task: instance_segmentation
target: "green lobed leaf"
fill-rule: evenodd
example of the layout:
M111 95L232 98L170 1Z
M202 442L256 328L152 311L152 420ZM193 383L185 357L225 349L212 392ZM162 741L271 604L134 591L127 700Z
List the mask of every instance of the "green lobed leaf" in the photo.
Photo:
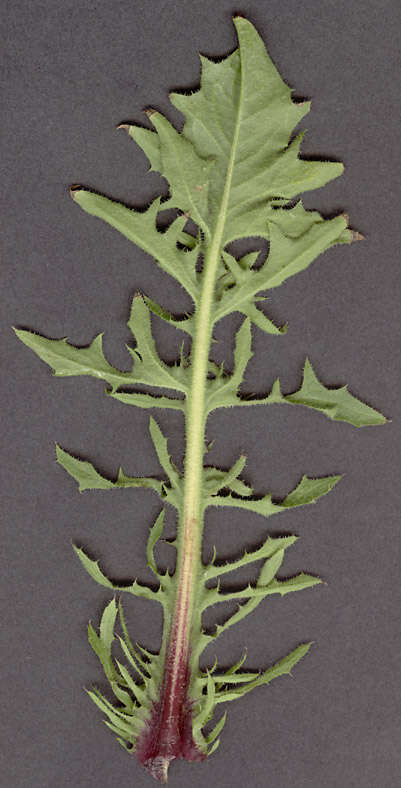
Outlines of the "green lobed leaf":
M88 639L92 648L102 664L105 674L117 699L122 703L127 711L132 712L133 708L133 702L131 696L123 689L119 685L118 676L115 670L112 659L111 648L114 638L114 627L117 611L115 600L113 599L106 607L101 618L100 631L100 635L97 634L91 624L88 625Z
M116 392L112 391L107 393L113 398L118 400L124 404L132 405L143 408L156 408L165 409L165 408L182 411L185 411L185 401L180 399L175 399L165 396L161 396L139 392Z
M87 690L89 696L98 708L105 713L111 723L121 732L120 735L124 734L124 738L131 740L139 734L141 729L143 726L143 721L138 717L132 715L124 714L107 701L101 693L96 689L92 690Z
M237 491L242 490L244 495L251 494L252 490L237 478L245 466L246 462L246 456L242 454L229 471L225 471L212 467L204 468L205 484L205 490L208 495L213 495L225 488L233 489L233 484Z
M245 319L242 324L236 335L235 341L234 358L234 371L232 377L231 375L230 383L234 388L238 388L243 379L246 367L253 354L251 347L252 340L251 329L251 323L250 319Z
M57 460L78 483L80 490L135 486L151 487L178 510L177 562L185 582L158 571L153 550L163 531L164 509L150 530L146 551L148 564L159 580L158 591L136 582L125 586L113 584L81 548L74 548L87 573L101 585L160 602L164 607L164 631L159 656L132 645L120 605L123 638L118 637L124 656L144 683L135 682L126 666L111 657L117 608L113 599L102 614L99 636L89 624L88 637L123 708L117 710L97 690L89 693L122 745L133 743L151 716L152 704L160 704L167 671L182 657L181 647L191 631L188 647L193 662L209 642L250 613L270 594L283 595L319 584L319 578L303 573L287 579L277 579L286 548L294 543L295 537L268 538L262 546L230 562L216 565L216 549L209 567L202 567L200 549L192 561L196 525L200 543L202 525L197 514L205 505L236 506L266 517L293 507L313 503L338 483L339 475L310 480L306 475L281 503L274 503L270 494L258 498L239 476L246 462L242 455L229 471L206 467L202 476L206 417L214 408L241 405L282 403L299 404L319 410L331 418L360 426L385 422L383 415L354 398L346 389L326 389L306 361L301 390L283 397L278 379L268 397L258 399L242 397L238 392L251 356L252 323L268 334L284 334L257 305L265 292L306 269L324 250L358 239L344 214L328 220L315 211L306 211L300 201L290 207L290 202L303 191L319 187L342 173L341 163L303 160L300 155L303 132L292 138L295 127L309 110L309 102L295 103L290 90L279 75L254 27L240 16L234 19L240 48L218 63L202 58L201 89L188 95L172 94L172 103L187 117L181 134L158 112L147 112L155 131L132 126L127 130L148 156L152 169L160 172L169 182L169 198L163 202L158 198L144 211L138 211L77 186L71 196L85 211L107 222L148 254L189 293L194 303L193 314L178 318L149 297L135 296L128 324L136 339L131 372L119 372L104 359L101 334L86 348L74 348L65 340L50 340L27 331L16 331L18 337L52 367L56 375L90 375L105 380L111 388L108 394L123 403L146 407L163 407L185 411L187 436L186 479L181 476L168 454L167 442L156 421L150 419L150 432L160 464L169 478L169 484L156 479L127 477L120 468L116 483L102 477L91 463L76 459L57 446ZM192 670L190 687L194 688L192 728L201 752L209 755L217 748L225 715L205 739L200 730L213 716L217 703L233 699L290 671L311 646L303 644L265 672L239 672L243 659L220 676L216 671L217 662L206 675ZM231 375L208 357L215 323L235 311L246 317L235 337L234 368ZM192 352L186 360L182 344L179 362L171 366L160 359L152 334L151 314L186 332L193 340ZM263 561L256 585L228 590L217 587L196 589L196 606L190 605L193 589L184 559L189 549L189 565L202 584L257 560ZM232 599L246 600L211 636L197 628L201 612L210 605ZM237 259L229 250L229 242L253 236L270 241L267 259L256 268L257 250ZM181 212L163 233L157 228L158 213L172 207ZM160 750L147 768L159 777L166 778L166 759ZM182 399L134 390L122 390L140 385L172 390ZM157 736L163 741L163 717ZM159 754L165 765L156 769ZM199 618L186 614L194 608ZM197 224L196 238L193 227L187 219Z
M293 209L277 209L269 216L270 242L270 249L268 257L258 274L261 280L262 289L270 289L279 286L288 278L300 272L310 265L321 253L337 242L343 235L347 228L347 218L342 215L329 220L325 219L318 213L314 211L305 211L300 201Z
M163 532L165 512L163 509L158 516L153 526L151 527L146 549L147 564L159 578L160 574L157 568L154 555L154 549Z
M251 347L252 341L251 326L251 322L250 318L246 318L237 332L235 337L234 358L234 371L227 379L219 378L208 381L207 398L207 412L210 412L217 407L222 407L226 404L235 404L238 389L243 379L247 365L253 354Z
M262 673L250 683L233 690L224 690L216 694L216 703L224 702L238 699L253 689L260 686L269 684L273 680L283 675L290 675L293 668L307 653L313 643L306 643L300 645L289 654L270 668Z
M90 489L112 489L116 484L103 477L99 474L91 463L86 461L80 460L74 457L61 448L57 443L56 450L57 461L67 472L73 478L78 482L80 492Z
M124 730L115 725L108 720L103 720L104 724L114 733L118 736L118 740L124 747L124 748L130 751L130 749L125 742L131 742L132 738L132 734L133 733L129 734Z
M216 284L216 300L219 301L224 291L233 286L236 282L236 278L227 265L227 257L232 257L226 251L222 251L222 261L225 265L225 267L221 272L221 266L220 266ZM245 271L249 271L259 256L259 252L255 251L244 255L236 261L239 267ZM237 258L233 258L234 261Z
M207 754L208 757L212 755L218 748L220 744L220 740L218 737L211 746L208 751Z
M152 130L138 126L123 124L118 128L125 128L131 137L144 152L150 164L150 171L162 173L162 163L160 149L160 143L159 138L156 132Z
M306 589L322 583L323 581L321 578L311 575L302 572L294 577L284 580L273 579L268 587L268 594L274 593L278 593L282 596L293 591L297 591Z
M102 664L107 677L114 679L115 675L112 664L110 651L106 648L90 623L88 626L88 640L92 648L98 657Z
M207 506L216 506L240 508L246 509L261 515L261 516L268 517L283 510L282 505L273 503L271 494L268 494L262 498L256 499L250 497L246 498L230 494L226 495L216 495L210 496L207 500Z
M268 237L269 232L266 219L268 203L281 196L288 200L303 191L319 187L342 173L342 164L327 162L307 162L299 159L300 136L289 145L292 130L309 110L309 102L297 103L292 101L290 88L284 83L266 52L263 42L254 28L247 20L238 17L234 19L240 48L217 64L202 56L202 73L200 90L190 95L171 94L170 100L186 117L183 134L203 158L212 157L215 162L209 187L209 214L213 220L221 203L228 176L232 180L227 207L223 245L239 237L260 236Z
M229 592L235 595L231 598L251 597L258 596L264 597L266 590L270 585L282 564L286 547L291 546L288 544L277 545L278 549L273 549L270 553L266 550L267 555L260 574L256 587L248 585L245 589L239 589L232 592L220 591L220 579L216 588L210 589L205 589L203 599L204 608L223 600ZM218 626L216 636L222 631ZM263 573L263 583L260 581Z
M378 411L362 402L349 392L347 386L333 389L325 387L318 379L310 361L306 359L304 369L302 386L299 390L291 394L281 395L279 381L277 380L270 394L264 398L237 398L236 402L229 403L243 406L271 404L275 403L301 405L317 410L333 420L346 422L357 427L378 425L386 423L386 418Z
M215 683L211 674L207 671L206 694L201 696L200 710L194 715L192 723L192 729L195 734L207 723L213 713L215 702Z
M257 294L280 285L288 278L304 270L320 255L329 248L343 239L344 233L349 232L349 243L352 239L350 231L347 231L347 217L342 215L326 221L317 211L305 211L300 201L296 206L290 209L276 209L270 213L268 219L270 242L269 255L261 268L255 271L250 270L247 276L243 276L237 283L223 294L215 312L214 319L215 323L233 311L247 312L251 309ZM261 325L267 331L268 325L258 316ZM272 330L268 333L281 333ZM255 318L255 312L251 312Z
M138 405L142 407L168 407L183 410L185 403L181 400L173 400L164 396L158 397L143 393L124 393L116 391L120 387L142 384L171 388L178 391L185 391L185 370L178 368L171 368L159 359L152 339L149 343L150 325L144 323L138 333L141 339L141 349L144 356L144 361L134 351L130 350L135 363L131 372L122 372L111 366L104 357L102 346L102 335L98 335L88 348L78 348L69 344L66 339L56 340L48 339L29 331L14 329L19 339L31 349L52 368L56 376L91 376L105 381L112 387L110 394L122 402ZM131 327L134 327L131 314Z
M142 584L139 584L136 580L130 585L121 585L113 584L103 573L100 569L97 561L89 558L82 549L73 545L75 551L85 569L92 578L101 585L115 590L124 591L139 597L160 602L160 604L164 604L163 594L160 594L161 588L157 592Z
M292 492L279 504L273 503L271 494L268 494L263 497L258 499L253 497L244 498L230 494L225 496L219 495L208 496L207 505L212 506L227 506L247 509L263 516L268 517L285 509L309 504L313 503L321 497L331 491L341 478L341 475L336 475L314 479L303 476L302 480Z
M278 328L260 309L258 309L253 302L243 305L240 311L254 323L259 329L268 334L278 335L286 333L287 329L286 324Z
M177 328L191 335L193 334L193 316L189 315L183 318L179 318L174 315L163 307L158 304L147 296L143 296L145 302L149 310L164 321Z
M124 654L128 661L142 679L145 685L149 679L148 671L144 672L146 671L142 668L141 660L137 658L137 652L130 648L128 646L124 639L118 636L121 647Z
M314 479L303 476L297 487L283 500L281 505L286 508L307 505L315 502L321 497L325 495L332 490L335 485L340 481L342 475L332 475L334 476L323 477Z
M148 662L153 663L158 661L158 655L151 652L145 648L137 642L136 645L140 652L145 656L148 661Z
M106 489L133 487L142 487L154 490L161 496L162 490L162 482L156 479L149 477L127 477L120 468L117 481L113 482L101 476L91 463L86 461L80 460L72 456L56 444L56 449L57 461L78 483L80 492L90 489Z
M274 594L279 594L283 596L290 592L303 590L314 586L323 582L320 578L305 573L301 573L294 577L284 580L278 580L275 578L266 586L254 587L250 585L244 588L231 591L217 591L209 590L206 594L203 609L218 602L223 602L244 597L265 597ZM278 559L280 554L276 554Z
M114 637L114 628L118 610L114 597L103 612L100 624L100 639L107 652L111 655L111 648Z
M248 496L253 494L253 489L242 480L237 477L229 479L229 472L210 466L204 468L205 476L205 492L209 495L213 495L221 490L226 488L241 496Z
M135 211L122 204L100 195L87 190L81 187L76 187L71 193L74 200L83 210L105 221L154 258L163 270L174 278L184 287L195 301L198 296L199 289L196 273L196 263L198 256L198 251L197 247L190 251L179 250L177 245L188 218L180 215L163 234L156 229L156 218L161 209L160 198L156 199L145 212Z
M233 571L257 560L269 558L279 551L281 552L294 544L297 539L294 535L287 537L268 537L264 544L259 548L250 552L245 552L241 558L221 565L210 565L205 568L204 577L208 579Z
M252 672L247 672L231 674L216 674L214 677L216 682L219 681L219 686L241 684L246 683L252 681L260 676L260 671L250 671Z
M347 422L357 427L378 425L386 422L386 418L378 411L362 402L351 394L345 386L335 389L326 388L318 379L308 359L307 358L304 368L303 382L301 388L296 392L285 397L285 401L291 404L300 404L320 411L333 420Z
M165 203L164 207L175 207L180 209L188 215L208 234L210 233L208 222L208 192L210 169L213 163L202 158L197 154L193 145L181 134L158 112L152 110L147 113L158 134L159 141L162 172L169 182L171 193L171 199Z
M217 625L214 634L204 635L203 648L218 637L225 631L232 626L238 623L255 610L265 597L261 595L249 598L244 602L239 605L237 611L229 616L223 624ZM256 585L257 589L267 586L271 581L281 565L283 557L283 550L276 553L273 557L265 561L261 569ZM243 664L244 658L237 664L239 668ZM233 669L237 668L234 664Z
M220 719L207 736L205 737L207 744L212 744L219 736L226 722L227 714L225 713ZM211 750L209 750L209 755L211 754Z
M143 709L145 707L150 704L149 703L147 695L142 686L138 685L133 679L131 675L125 666L117 660L116 661L117 666L122 677L126 683L128 687Z
M167 475L173 487L179 486L180 480L180 475L171 460L167 447L167 440L164 436L157 422L151 417L149 423L149 429L152 441L160 464Z
M56 376L74 376L87 375L104 380L110 384L113 389L136 382L131 373L121 372L110 365L104 357L102 346L102 334L98 335L88 348L78 348L69 344L65 338L58 340L51 340L29 331L14 329L16 334L21 341L31 349L52 368Z
M255 610L258 605L268 596L272 593L279 593L283 595L292 591L301 590L323 582L318 578L302 574L288 580L276 581L275 576L282 564L285 548L275 552L271 558L265 560L261 570L255 587L249 586L245 589L231 592L231 599L245 597L246 601L240 604L236 612L229 616L225 622L216 626L215 632L208 635L204 634L200 653L213 641L229 628L238 623ZM219 588L206 591L203 603L203 609L220 601L225 601L230 598L228 592L220 592ZM225 676L229 677L241 667L247 654L239 662L222 675L215 674L216 690L220 690Z
M120 621L123 632L124 641L130 653L143 670L145 670L150 677L151 663L155 656L151 655L138 645L138 649L146 654L147 658L146 661L143 657L141 652L140 654L136 648L135 650L127 629L122 603L120 598L118 605L118 609Z
M218 683L215 676L216 692L218 692L224 684L224 677L230 677L236 674L238 670L242 667L247 658L247 652L246 649L241 658L235 664L231 666L222 674L218 674Z
M185 393L187 391L186 372L182 366L169 366L162 361L157 352L151 330L150 313L149 308L141 294L137 294L133 300L128 325L138 344L135 349L127 348L134 360L133 372L136 382L157 387L171 388Z
M246 660L247 658L247 651L245 650L243 654L239 660L233 665L225 671L224 675L231 675L237 672L242 666Z

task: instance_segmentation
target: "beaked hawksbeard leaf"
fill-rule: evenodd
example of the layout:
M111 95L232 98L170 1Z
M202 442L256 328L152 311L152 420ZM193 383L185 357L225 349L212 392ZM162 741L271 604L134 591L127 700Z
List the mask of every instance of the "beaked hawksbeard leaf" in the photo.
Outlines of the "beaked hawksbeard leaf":
M106 393L118 402L145 408L179 409L185 417L186 452L182 469L170 457L168 441L156 420L150 419L149 432L161 469L161 478L128 475L120 468L113 480L105 477L93 465L56 445L57 461L78 484L80 491L141 487L157 492L163 506L149 532L146 553L147 566L154 576L153 582L113 581L81 547L74 548L89 577L108 589L162 604L163 634L158 654L131 642L121 603L111 599L101 617L99 633L89 624L88 641L101 663L117 702L113 704L95 688L88 693L123 747L135 755L156 779L165 782L172 759L202 760L217 749L226 718L225 714L205 730L220 703L241 698L245 693L291 671L312 645L304 642L271 667L260 671L243 671L244 658L220 672L217 665L201 670L199 660L205 648L226 630L246 617L267 597L305 589L321 583L320 577L302 572L286 579L278 577L287 549L296 543L296 536L267 536L263 543L229 560L219 560L215 548L209 564L203 564L201 547L207 507L233 507L244 509L251 525L255 514L268 518L317 501L336 485L341 476L304 477L280 502L270 493L257 496L248 482L241 478L247 460L244 454L227 470L205 465L207 415L218 408L257 405L301 405L357 427L382 424L386 421L380 412L357 399L346 387L325 387L307 358L300 389L284 395L277 378L269 395L245 395L240 391L251 356L254 327L280 341L288 326L275 324L259 306L266 292L306 269L325 250L357 240L362 236L349 229L345 213L330 219L305 209L298 196L340 176L344 168L339 162L303 160L301 153L302 134L293 131L310 109L309 102L296 102L266 52L262 40L249 20L234 18L239 47L218 63L203 57L200 89L190 94L175 92L169 98L185 119L180 132L160 112L146 111L152 128L123 124L132 139L143 149L152 169L168 181L169 197L156 199L144 210L135 210L79 185L70 189L74 202L86 212L101 219L142 250L183 287L192 300L192 310L175 314L148 295L135 294L128 323L134 342L127 347L130 370L119 371L104 357L101 334L85 348L74 347L65 339L49 339L31 331L16 329L17 337L51 367L56 376L92 376L106 382ZM232 372L211 358L215 324L235 311L244 317L235 337ZM152 334L152 320L160 319L181 331L175 364L162 361ZM176 569L160 570L157 545L163 537L166 504L176 509L177 536L168 542L176 549ZM206 608L231 599L241 600L237 609L224 622L205 630L201 616ZM259 561L258 578L253 585L221 587L222 578ZM268 240L267 259L255 267L259 254L254 247L237 256L234 241L259 237L261 251ZM167 208L174 209L174 218L163 232L158 225L158 215ZM185 334L191 348L183 352Z

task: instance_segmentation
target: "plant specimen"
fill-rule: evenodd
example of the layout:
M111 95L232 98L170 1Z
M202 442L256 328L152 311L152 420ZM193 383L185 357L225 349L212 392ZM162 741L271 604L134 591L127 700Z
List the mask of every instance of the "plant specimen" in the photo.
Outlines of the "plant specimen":
M161 782L166 782L169 764L177 756L192 761L204 760L217 748L226 715L210 724L219 704L241 698L245 693L291 671L311 646L305 642L265 671L244 671L243 660L221 673L217 665L201 670L199 659L208 644L255 609L266 596L302 590L320 583L320 578L302 573L289 579L277 578L286 551L297 538L268 536L262 545L230 562L220 563L215 553L207 566L202 559L202 535L207 507L238 507L266 518L292 508L312 503L335 487L340 477L304 478L279 504L269 494L259 497L240 477L247 459L242 455L228 471L204 464L207 415L219 408L279 404L302 405L358 427L385 423L385 417L343 388L326 388L306 360L300 390L284 395L277 379L268 397L244 396L239 389L250 357L253 327L278 338L286 329L275 325L258 306L263 294L308 267L317 256L335 244L348 244L362 237L349 229L346 214L325 220L317 211L307 211L296 197L341 175L344 167L336 162L303 160L299 156L302 133L292 138L293 129L309 110L309 102L296 103L267 55L262 41L251 23L238 15L234 20L240 47L218 63L202 57L201 89L189 95L173 93L169 99L186 119L181 133L159 112L147 111L153 130L132 125L124 127L149 158L151 169L164 175L169 185L169 198L156 200L141 213L77 185L70 193L83 210L105 221L146 252L189 293L194 311L178 317L142 294L135 295L128 324L137 342L131 349L132 371L122 372L112 366L103 355L101 334L87 348L76 348L63 339L50 340L30 331L16 330L18 337L52 367L56 376L91 375L108 383L107 395L128 405L179 410L184 414L186 443L184 467L179 469L169 456L167 441L156 420L150 418L150 435L166 478L129 477L121 469L115 482L102 477L90 462L78 460L57 445L57 460L79 484L79 490L146 487L159 494L163 507L149 533L146 561L156 578L154 587L134 581L129 585L115 585L81 548L74 548L89 576L105 587L156 602L163 608L163 632L159 654L153 653L130 640L120 600L111 599L102 615L99 633L89 625L89 642L100 660L117 701L114 705L95 688L88 692L122 745ZM210 358L215 324L234 311L244 316L235 338L233 370L229 373ZM190 336L190 351L181 350L176 364L166 364L159 356L151 331L152 314ZM165 506L170 505L177 511L176 564L175 572L159 570L154 548L163 533ZM256 584L228 591L220 586L221 577L262 558L262 567ZM236 612L211 631L205 630L201 619L206 608L226 600L241 600ZM232 242L253 237L269 242L268 256L255 267L258 251L238 255ZM163 233L156 224L159 212L175 208L174 218ZM120 659L114 655L116 617L120 617Z

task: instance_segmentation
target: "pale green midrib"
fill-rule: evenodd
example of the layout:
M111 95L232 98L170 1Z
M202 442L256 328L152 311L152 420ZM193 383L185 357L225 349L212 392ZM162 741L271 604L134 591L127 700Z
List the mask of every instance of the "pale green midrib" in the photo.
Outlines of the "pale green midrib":
M201 550L203 527L202 487L203 483L203 461L206 421L207 417L206 398L206 387L213 322L211 314L216 276L223 240L229 200L240 131L242 110L242 73L237 116L231 152L220 209L204 264L204 280L198 307L195 312L195 329L191 362L193 370L191 388L186 397L186 445L183 506L178 526L177 541L176 598L174 612L169 625L172 633L177 621L177 636L172 671L172 694L178 675L178 664L183 648L188 652L193 621L197 586L202 568Z
M196 323L192 361L193 371L191 390L187 401L188 411L186 428L187 434L187 447L185 468L184 513L192 502L192 512L198 512L201 499L201 491L203 471L204 436L205 428L206 410L205 406L207 373L213 323L211 313L217 268L219 261L225 225L240 131L242 96L242 79L241 82L238 111L231 152L220 209L209 250L205 258L204 273L204 280Z

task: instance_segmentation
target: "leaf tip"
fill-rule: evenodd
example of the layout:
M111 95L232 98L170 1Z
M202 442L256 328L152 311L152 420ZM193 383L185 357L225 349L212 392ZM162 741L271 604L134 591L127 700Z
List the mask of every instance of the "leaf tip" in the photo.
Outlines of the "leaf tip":
M21 339L21 338L24 333L24 331L15 327L16 326L12 326L12 329L18 338Z
M69 191L70 197L74 200L75 200L77 192L82 190L82 186L79 184L74 184L70 186Z
M357 231L350 229L351 237L351 242L363 241L366 240L366 237L362 234Z

